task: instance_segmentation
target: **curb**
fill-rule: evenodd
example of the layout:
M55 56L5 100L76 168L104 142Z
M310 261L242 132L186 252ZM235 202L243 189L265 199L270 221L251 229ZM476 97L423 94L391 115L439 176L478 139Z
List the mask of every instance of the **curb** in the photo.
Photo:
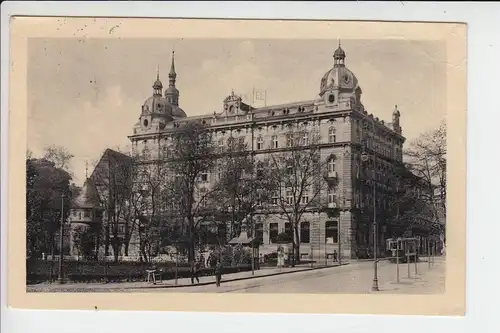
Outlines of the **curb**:
M350 263L343 263L342 265L330 266L323 266L303 269L299 270L278 272L264 275L257 276L253 275L244 277L228 279L220 282L221 284L224 283L238 281L276 276L280 275L297 273L323 269L330 268L334 268L347 265ZM140 287L134 287L120 288L123 289L162 289L169 288L186 288L200 286L210 285L215 284L215 281L211 281L209 282L205 282L196 284L174 285L156 285Z
M149 289L163 289L182 288L186 288L200 286L213 285L217 282L213 281L208 282L204 282L196 284L170 285L155 285L137 286L123 287L101 288L97 287L94 289L100 289L99 292L112 292L116 290L120 290L122 291L126 290ZM312 271L330 268L335 268L351 264L347 262L340 265L332 266L322 266L291 271L285 271L262 275L257 276L253 275L243 277L235 278L231 278L220 282L221 284L229 282L240 281L254 279L269 277L295 273ZM62 287L58 292L66 292L71 291L71 289Z

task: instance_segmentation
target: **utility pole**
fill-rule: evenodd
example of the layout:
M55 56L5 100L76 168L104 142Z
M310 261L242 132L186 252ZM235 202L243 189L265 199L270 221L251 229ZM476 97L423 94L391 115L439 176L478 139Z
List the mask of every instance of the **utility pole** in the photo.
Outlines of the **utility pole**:
M64 284L63 271L63 254L64 234L64 194L61 194L61 214L59 242L60 250L59 261L58 282L60 284Z
M377 230L376 207L376 185L375 162L375 152L373 152L372 159L372 185L373 191L372 195L373 199L373 241L374 263L374 274L372 287L372 291L379 291L378 282L378 274L377 251ZM363 162L367 162L370 158L366 151L366 141L364 145L364 150L362 154L361 153L361 158Z

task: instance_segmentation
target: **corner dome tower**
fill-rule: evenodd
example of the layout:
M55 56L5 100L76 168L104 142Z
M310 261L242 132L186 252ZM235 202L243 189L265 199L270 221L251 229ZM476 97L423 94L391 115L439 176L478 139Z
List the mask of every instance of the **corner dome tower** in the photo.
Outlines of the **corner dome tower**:
M361 104L360 100L362 91L358 84L358 80L354 73L345 66L346 53L342 48L339 41L339 44L333 55L334 61L333 67L327 71L321 79L319 95L324 101L327 106L337 106L341 103L348 103L353 107Z
M172 121L172 112L173 106L169 103L167 99L162 96L162 90L163 86L159 76L159 70L158 68L156 80L153 85L153 94L143 103L139 122L139 124L142 130L161 130L165 128L167 122Z

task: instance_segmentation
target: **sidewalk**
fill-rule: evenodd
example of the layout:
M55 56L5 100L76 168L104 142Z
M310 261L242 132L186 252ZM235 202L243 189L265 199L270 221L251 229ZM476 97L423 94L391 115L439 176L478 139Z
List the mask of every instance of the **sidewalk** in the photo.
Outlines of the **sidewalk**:
M199 278L200 282L192 284L190 278L179 278L176 283L175 279L159 281L156 284L148 283L144 281L138 282L98 283L68 283L61 285L54 283L43 283L35 285L29 285L25 288L27 292L108 292L125 291L134 289L173 288L179 288L206 285L215 284L215 278L212 274L211 276L202 276ZM328 268L337 267L338 263L334 265L310 267L312 266L297 266L293 268L263 268L259 270L255 270L253 276L251 271L241 272L223 275L221 283L280 275ZM342 266L346 265L343 262Z
M405 294L431 294L442 293L445 291L446 269L445 257L436 257L431 261L431 265L429 268L427 258L421 258L422 261L418 264L417 274L415 276L414 265L410 264L410 278L408 278L407 269L407 264L400 265L400 281L398 284L395 276L392 281L379 286L380 291L374 293Z

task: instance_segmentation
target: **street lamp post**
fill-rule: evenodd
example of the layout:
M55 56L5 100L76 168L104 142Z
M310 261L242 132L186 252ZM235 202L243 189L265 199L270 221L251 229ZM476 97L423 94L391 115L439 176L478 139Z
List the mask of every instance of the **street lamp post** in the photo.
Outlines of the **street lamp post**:
M59 284L63 284L64 283L63 272L63 253L64 233L64 194L61 194L61 214L59 242L60 251L59 260L58 282Z
M372 287L372 291L379 291L378 280L378 276L377 247L377 230L376 207L376 195L375 172L375 167L373 164L372 174L372 178L373 184L372 188L373 194L372 192L373 200L373 241L374 263L374 274ZM363 151L361 155L362 162L367 162L370 158L366 151L366 143L365 143ZM373 163L375 163L375 154L373 154Z

